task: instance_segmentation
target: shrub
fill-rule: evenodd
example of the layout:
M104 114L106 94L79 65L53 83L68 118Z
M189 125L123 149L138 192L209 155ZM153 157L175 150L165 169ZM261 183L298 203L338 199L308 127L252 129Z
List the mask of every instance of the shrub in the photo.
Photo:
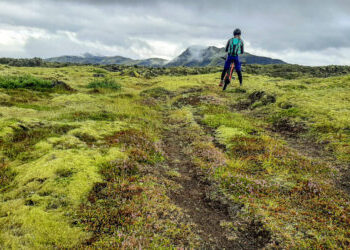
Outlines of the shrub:
M266 75L272 77L280 77L286 79L296 79L304 77L311 77L324 78L328 77L345 75L350 73L350 66L335 66L335 65L316 67L306 66L286 64L282 64L280 65L246 65L244 68L245 72L251 74Z
M116 90L120 90L122 86L113 79L109 79L105 78L103 79L98 79L93 81L89 83L87 87L90 88L98 89L99 88L104 88Z
M9 89L18 89L25 88L23 89L42 90L47 90L53 88L54 86L50 80L41 79L30 75L24 75L20 76L0 76L0 88Z
M11 66L24 67L38 67L43 66L45 65L45 61L43 59L39 58L35 57L37 58L27 59L22 59L4 58L0 58L0 64L7 64Z

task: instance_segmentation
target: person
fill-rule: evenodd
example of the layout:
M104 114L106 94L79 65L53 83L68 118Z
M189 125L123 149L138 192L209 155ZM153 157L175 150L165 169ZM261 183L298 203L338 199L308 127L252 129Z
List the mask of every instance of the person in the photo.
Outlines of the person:
M226 73L229 69L232 62L234 62L235 66L235 68L240 84L241 87L243 83L243 78L241 68L241 63L239 59L239 55L244 53L244 44L241 38L241 30L237 28L238 29L235 29L233 33L234 37L228 40L226 47L226 50L225 50L228 54L225 64L224 69L222 72L221 79L219 86L223 86L224 82L224 78Z

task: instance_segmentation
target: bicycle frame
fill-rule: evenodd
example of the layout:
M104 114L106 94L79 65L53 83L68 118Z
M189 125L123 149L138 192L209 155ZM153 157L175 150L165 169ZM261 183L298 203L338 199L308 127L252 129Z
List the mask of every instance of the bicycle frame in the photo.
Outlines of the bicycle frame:
M232 80L233 70L235 69L235 65L232 61L230 68L229 80L231 81Z
M226 90L227 87L230 83L232 79L233 71L235 67L235 65L233 61L230 66L230 68L228 72L227 70L224 80L224 84L223 91Z

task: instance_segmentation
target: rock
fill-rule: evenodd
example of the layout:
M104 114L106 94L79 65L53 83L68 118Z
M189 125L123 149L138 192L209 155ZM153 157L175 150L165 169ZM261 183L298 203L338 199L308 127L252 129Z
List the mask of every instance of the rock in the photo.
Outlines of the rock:
M257 101L261 99L265 94L265 92L263 91L255 91L248 96L248 97L251 101L252 104Z
M105 75L101 73L96 73L98 74L94 74L93 77L100 78L106 77L105 76Z
M75 91L77 91L69 86L69 85L62 81L56 80L55 79L52 83L52 87L55 88L60 88L64 90L73 92Z

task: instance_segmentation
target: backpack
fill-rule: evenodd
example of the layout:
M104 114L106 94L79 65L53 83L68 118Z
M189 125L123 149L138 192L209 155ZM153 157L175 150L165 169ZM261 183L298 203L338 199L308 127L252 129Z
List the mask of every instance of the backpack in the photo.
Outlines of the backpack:
M229 41L229 45L228 54L234 56L238 56L236 55L241 54L242 48L241 50L242 44L243 44L241 39L237 38L233 38Z

